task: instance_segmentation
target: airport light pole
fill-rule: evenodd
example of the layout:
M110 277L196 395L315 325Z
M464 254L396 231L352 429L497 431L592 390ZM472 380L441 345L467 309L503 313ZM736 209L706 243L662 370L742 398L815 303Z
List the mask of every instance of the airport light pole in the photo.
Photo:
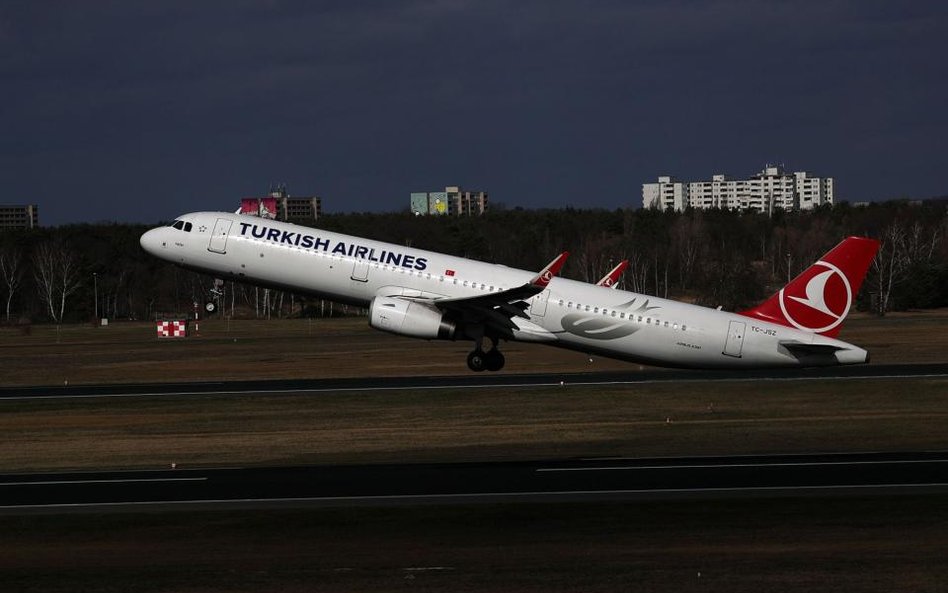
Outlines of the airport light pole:
M98 323L99 317L98 308L97 285L97 272L93 272L94 282L95 315L96 323Z

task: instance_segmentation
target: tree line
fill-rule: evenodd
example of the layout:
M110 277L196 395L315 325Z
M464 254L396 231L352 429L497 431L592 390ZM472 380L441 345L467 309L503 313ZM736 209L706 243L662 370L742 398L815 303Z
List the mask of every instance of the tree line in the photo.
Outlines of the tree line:
M775 291L847 235L877 237L883 244L870 270L856 306L884 315L887 311L948 306L948 200L920 202L897 201L858 207L840 204L805 212L776 212L771 216L722 210L689 210L685 211L564 209L548 210L500 210L478 217L449 218L412 215L408 212L324 215L318 223L319 228L536 271L564 249L573 253L562 275L593 283L624 258L631 263L620 284L627 290L736 310L753 305ZM150 227L124 224L83 224L0 233L0 293L3 307L0 319L7 323L78 322L103 317L115 319L148 319L189 314L194 304L213 299L219 306L217 314L239 317L289 317L345 314L351 309L330 302L240 284L186 271L147 255L139 247L139 236Z

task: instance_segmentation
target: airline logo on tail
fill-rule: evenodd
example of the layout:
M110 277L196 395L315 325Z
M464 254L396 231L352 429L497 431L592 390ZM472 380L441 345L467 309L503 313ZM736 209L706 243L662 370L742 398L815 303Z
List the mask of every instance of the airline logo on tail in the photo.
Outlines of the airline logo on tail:
M879 241L857 237L849 237L835 247L769 299L755 308L740 313L744 315L806 331L834 337L838 334L840 327L850 310L871 262L879 247Z
M563 266L570 252L563 252L553 261L544 268L530 283L531 285L545 289L552 280L559 272Z
M842 323L851 308L853 298L851 286L845 274L835 265L819 260L797 279L805 282L805 293L799 296L790 293L789 289L800 286L798 282L779 291L780 308L787 321L793 326L801 330L819 333L830 331Z

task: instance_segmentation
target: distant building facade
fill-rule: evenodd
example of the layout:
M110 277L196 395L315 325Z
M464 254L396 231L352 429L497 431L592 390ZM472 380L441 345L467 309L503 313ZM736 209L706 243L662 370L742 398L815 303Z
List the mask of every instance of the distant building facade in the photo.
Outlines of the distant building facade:
M412 192L410 198L410 206L412 214L423 215L471 216L484 214L488 208L488 193L480 191L464 191L458 186L447 186L443 192Z
M311 225L317 222L321 214L321 198L317 196L301 197L293 197L288 194L285 186L280 186L276 190L272 190L268 196L260 198L242 198L241 203L241 213L269 218L304 225Z
M38 209L38 205L0 205L0 229L30 229L39 227Z
M714 174L711 180L686 182L676 180L669 176L659 176L657 183L647 183L642 185L643 208L682 210L688 207L704 209L715 208L770 213L776 208L787 210L808 210L824 204L833 204L835 197L835 185L832 177L811 177L805 172L786 173L781 168L767 165L761 172L746 179L730 179L722 174Z

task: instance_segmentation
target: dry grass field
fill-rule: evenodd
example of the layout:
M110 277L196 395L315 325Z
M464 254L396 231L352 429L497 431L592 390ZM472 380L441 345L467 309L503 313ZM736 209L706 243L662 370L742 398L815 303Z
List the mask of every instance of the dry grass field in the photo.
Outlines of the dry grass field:
M156 468L174 462L182 466L514 459L589 456L646 456L945 449L948 384L943 380L876 380L839 382L726 382L660 385L416 391L346 392L316 395L179 397L0 402L0 471L100 468ZM216 322L202 324L202 335L176 341L157 340L150 325L134 324L104 327L35 328L31 335L17 336L8 327L0 345L0 368L11 371L2 384L131 382L469 373L463 365L467 344L417 341L380 334L364 326L364 319L326 321ZM872 350L875 362L942 362L948 349L948 310L853 319L844 337ZM640 368L632 365L544 347L508 344L509 372Z
M254 397L170 397L122 400L0 401L0 471L100 468L155 468L174 462L184 466L508 459L589 456L643 456L944 449L948 386L943 380L839 382L736 382L696 384L465 390L409 391ZM469 373L463 363L468 344L401 339L368 329L363 318L325 321L203 322L201 335L181 340L158 340L150 324L119 324L106 327L36 327L27 336L5 327L0 340L0 368L5 369L1 385L103 383ZM875 362L944 362L948 348L948 310L851 319L844 338L869 348ZM637 369L636 365L598 358L590 363L584 355L541 346L507 344L508 372L542 371L575 372L592 369Z
M614 456L633 457L945 449L946 443L948 380L892 381L827 382L727 382L702 385L570 386L512 390L504 388L461 390L354 392L310 395L178 397L0 402L0 472L31 470L161 468L175 462L180 467L236 465L301 465L352 462L367 463L503 460Z
M87 325L12 327L0 327L0 386L169 382L257 379L417 375L467 375L465 357L471 346L468 342L430 342L389 335L370 329L364 317L332 320L201 321L201 334L178 340L157 338L153 323L114 323L106 328ZM948 362L948 310L891 314L883 319L859 313L848 321L840 338L870 349L873 363ZM531 372L581 372L591 370L631 370L639 366L598 357L591 362L581 353L530 344L510 343L504 345L507 363L504 373Z

